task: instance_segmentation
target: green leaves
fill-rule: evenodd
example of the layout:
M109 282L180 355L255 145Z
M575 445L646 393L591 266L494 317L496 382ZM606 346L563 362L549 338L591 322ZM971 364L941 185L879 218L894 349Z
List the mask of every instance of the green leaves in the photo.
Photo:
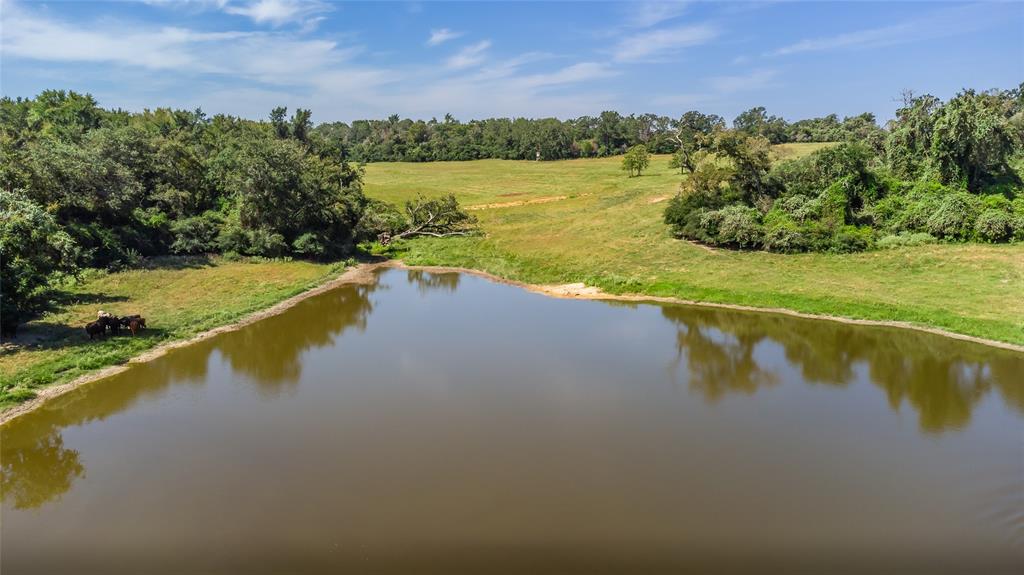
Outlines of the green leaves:
M639 144L630 148L624 156L622 163L622 169L628 173L629 177L640 176L642 171L648 167L650 159L650 155L645 145Z

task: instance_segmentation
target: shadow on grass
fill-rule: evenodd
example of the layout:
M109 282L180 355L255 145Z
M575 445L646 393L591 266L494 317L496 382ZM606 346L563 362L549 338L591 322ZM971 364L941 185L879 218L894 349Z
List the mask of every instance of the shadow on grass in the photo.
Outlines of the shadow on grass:
M133 336L127 328L122 328L117 335L108 335L102 338L90 339L82 324L78 326L59 323L36 321L21 327L16 337L4 341L4 345L0 350L0 356L23 350L53 350L76 349L84 346L110 344L104 347L114 347L114 343L123 340L137 339L141 341L152 339L162 340L168 337L168 331L161 328L148 327Z
M202 254L198 255L160 256L149 257L145 259L140 267L142 269L157 270L155 269L168 270L197 269L208 267L215 265L212 257L207 254Z
M65 306L84 304L98 304L128 301L128 297L121 295L111 295L99 293L85 293L60 290L51 293L48 302L43 311L48 312L60 311Z

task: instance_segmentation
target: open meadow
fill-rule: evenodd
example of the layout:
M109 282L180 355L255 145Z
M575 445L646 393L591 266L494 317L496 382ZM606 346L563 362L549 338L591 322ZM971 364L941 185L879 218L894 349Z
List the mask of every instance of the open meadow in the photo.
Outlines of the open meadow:
M376 163L366 166L365 191L369 197L400 203L419 194L434 196L451 193L479 219L483 237L413 240L393 250L409 264L467 267L530 283L586 283L613 293L632 293L771 308L863 319L910 322L984 338L1024 344L1024 244L941 244L844 254L814 253L784 255L764 252L715 249L673 238L661 218L666 202L676 191L683 176L668 167L668 156L652 156L650 168L640 177L626 178L619 157L545 162L492 160L424 163ZM788 144L776 149L779 156L794 158L820 148L822 144Z

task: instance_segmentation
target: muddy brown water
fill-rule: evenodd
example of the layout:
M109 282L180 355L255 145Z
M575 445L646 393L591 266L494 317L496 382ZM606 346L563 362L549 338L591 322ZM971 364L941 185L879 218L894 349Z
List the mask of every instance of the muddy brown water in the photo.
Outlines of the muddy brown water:
M389 269L372 285L346 286L303 301L286 312L84 386L0 428L3 499L0 521L0 566L4 575L44 573L734 573L1010 573L1024 567L1024 355L923 333L728 310L554 299L472 276Z

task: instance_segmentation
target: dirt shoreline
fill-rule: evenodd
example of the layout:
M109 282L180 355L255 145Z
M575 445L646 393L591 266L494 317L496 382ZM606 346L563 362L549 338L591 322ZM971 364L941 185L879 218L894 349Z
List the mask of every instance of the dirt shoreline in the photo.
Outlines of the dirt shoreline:
M558 298L621 301L644 303L663 303L753 312L777 314L800 318L839 322L847 324L880 327L889 327L919 331L1007 350L1024 353L1024 345L977 337L912 323L899 321L858 319L822 314L812 314L784 308L771 308L712 302L705 302L672 297L637 294L608 294L598 288L580 283L555 285L530 284L493 275L487 272L465 268L441 266L409 266L398 260L393 260L380 265L386 267L439 273L454 272L482 277L494 282L516 286L532 292Z
M107 367L80 377L70 382L41 389L33 399L10 407L0 413L0 426L20 416L39 408L51 399L67 393L83 385L127 370L134 364L147 362L162 356L171 350L187 346L223 333L234 331L268 317L282 313L302 301L343 285L373 283L377 269L390 268L437 273L461 273L484 278L492 282L519 287L528 291L556 298L635 302L640 303L665 303L784 315L808 319L831 321L855 325L889 327L919 331L1007 350L1024 353L1024 345L1015 344L971 336L906 322L858 319L800 312L784 308L766 308L733 304L706 302L670 297L635 294L608 294L595 287L580 283L555 285L531 284L505 278L479 270L444 266L412 266L397 259L382 262L360 264L348 269L338 277L267 308L249 315L238 321L211 329L187 339L164 343L133 358L123 364Z
M113 365L81 376L69 382L40 389L35 397L22 403L9 407L0 413L0 426L20 416L39 408L49 400L67 393L85 384L117 374L130 368L133 364L144 363L162 356L171 350L187 346L210 338L219 334L233 331L271 316L282 313L303 300L320 294L343 285L372 283L374 279L374 271L389 262L361 264L347 269L337 277L267 308L253 313L235 322L208 330L186 339L166 342L130 359L123 364Z

